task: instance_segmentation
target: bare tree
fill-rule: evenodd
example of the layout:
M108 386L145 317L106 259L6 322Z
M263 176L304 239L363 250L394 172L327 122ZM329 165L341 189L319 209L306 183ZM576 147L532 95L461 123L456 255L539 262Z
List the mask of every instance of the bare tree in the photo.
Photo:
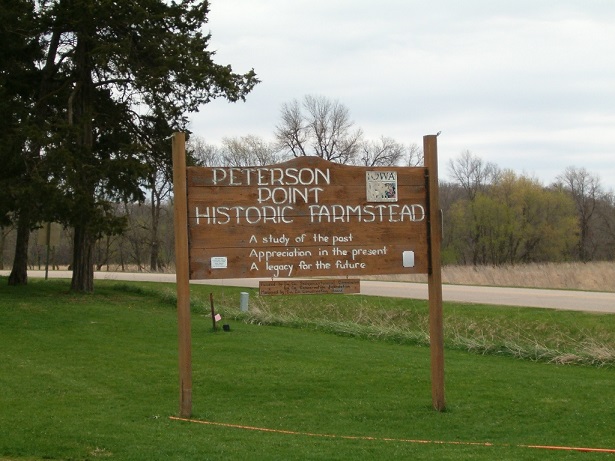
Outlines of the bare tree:
M218 146L206 143L203 138L196 136L191 136L187 142L186 148L191 158L197 166L210 167L223 165L223 160L221 150Z
M361 142L359 152L357 159L360 165L371 167L380 166L390 166L397 165L404 156L406 150L404 146L393 139L383 136L377 141L372 141L368 140Z
M124 213L127 218L127 228L123 235L123 239L128 245L122 250L127 250L127 254L122 253L122 264L124 260L127 256L130 264L135 265L139 272L145 269L145 265L146 256L151 250L151 245L149 241L152 215L149 212L148 207L141 204L127 204L124 204Z
M296 100L282 106L281 115L281 123L276 128L276 137L283 151L295 157L310 155L318 156L327 160L345 164L353 163L359 151L363 131L359 129L354 130L354 122L351 121L348 108L339 102L330 100L321 96L306 95L301 104Z
M481 218L481 205L477 203L485 194L490 186L494 184L499 174L499 168L494 164L485 162L480 158L474 155L468 149L456 159L449 162L449 171L454 179L454 183L458 185L464 193L466 197L460 197L460 203L468 209L463 211L465 226L456 225L462 231L464 243L468 254L466 261L470 261L475 265L483 260L481 242L483 230L479 225Z
M236 138L223 138L222 159L225 166L239 167L244 166L262 166L276 163L280 161L281 157L278 153L278 149L274 143L268 142L257 136L253 135L249 135Z
M281 147L295 157L310 155L305 150L309 148L308 143L309 136L307 127L305 126L304 119L299 102L295 99L290 103L283 104L281 111L281 116L282 120L280 125L276 127L276 137Z
M0 270L4 270L4 256L7 238L10 233L12 229L12 226L4 226L0 225Z
M593 259L595 253L596 247L595 235L596 213L597 206L604 195L600 182L600 178L591 174L584 168L568 167L564 172L557 177L559 184L570 193L576 205L578 215L580 231L578 246L578 256L581 261L587 261Z
M470 200L474 200L478 191L484 191L488 186L496 181L499 174L499 168L494 164L490 162L485 162L480 158L474 155L469 150L465 150L458 159L451 159L449 163L449 171L453 178L463 189Z
M414 167L418 166L422 166L424 163L424 155L422 150L418 144L414 143L407 146L405 165Z

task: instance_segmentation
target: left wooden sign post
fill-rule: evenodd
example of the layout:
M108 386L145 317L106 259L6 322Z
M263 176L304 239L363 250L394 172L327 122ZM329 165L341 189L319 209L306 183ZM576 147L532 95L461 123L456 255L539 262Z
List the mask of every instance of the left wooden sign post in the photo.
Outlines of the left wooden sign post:
M179 378L180 384L180 416L186 418L191 416L192 410L192 384L191 351L190 295L189 278L189 255L187 214L185 133L179 132L173 134L172 143L173 170L174 208L175 249L178 329Z

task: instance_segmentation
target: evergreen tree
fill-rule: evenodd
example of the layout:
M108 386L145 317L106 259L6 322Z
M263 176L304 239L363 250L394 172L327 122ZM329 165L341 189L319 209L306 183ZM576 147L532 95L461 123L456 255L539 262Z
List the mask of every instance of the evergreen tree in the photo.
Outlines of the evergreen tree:
M140 147L138 134L142 123L140 113L160 113L174 129L185 129L188 114L214 98L223 97L231 101L243 100L258 81L253 71L242 75L233 72L232 67L213 63L213 52L207 50L210 36L202 31L209 11L207 2L190 0L168 2L161 0L142 0L131 2L118 2L107 0L58 0L36 3L43 56L35 105L40 110L30 112L30 124L37 127L39 140L44 133L46 143L32 144L34 156L44 156L49 167L46 175L55 179L64 201L57 209L58 218L74 229L73 277L71 287L77 291L93 291L93 249L95 241L104 233L116 232L122 224L112 213L114 201L143 199L140 186L147 176L148 152ZM56 107L62 120L49 127L49 116ZM50 106L47 101L61 99L61 104Z

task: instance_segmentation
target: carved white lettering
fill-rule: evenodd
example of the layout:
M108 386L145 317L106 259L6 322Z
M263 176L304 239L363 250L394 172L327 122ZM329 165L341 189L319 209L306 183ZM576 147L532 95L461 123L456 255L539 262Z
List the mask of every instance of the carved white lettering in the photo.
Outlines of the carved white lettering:
M293 223L292 213L294 209L290 206L267 206L258 207L254 206L247 207L239 206L224 207L226 206L212 207L206 207L202 209L195 207L195 214L196 224L200 226L202 219L207 224L225 225L228 224L240 224L245 223L254 225L267 223L280 224L288 224Z
M311 202L318 203L319 199L319 193L323 191L324 189L317 187L310 188L306 187L302 188L290 187L282 187L268 188L260 187L258 190L258 203L271 201L275 204L282 204L287 203L291 204L300 203L298 204Z
M318 168L271 168L263 167L243 168L234 167L230 168L212 168L212 185L249 186L253 185L262 186L299 186L322 185L329 185L331 182L330 169L323 170Z
M274 277L279 277L282 270L284 276L291 277L293 271L294 265L290 264L270 264L267 262L265 266L266 270L274 271Z
M369 223L374 222L422 222L425 218L425 211L422 205L418 204L409 205L387 204L356 206L332 205L316 205L308 205L310 222L314 223L359 222Z
M257 258L259 262L267 262L272 258L302 258L307 259L312 257L312 252L309 250L303 250L297 248L276 250L260 250L252 249L250 252L250 258Z

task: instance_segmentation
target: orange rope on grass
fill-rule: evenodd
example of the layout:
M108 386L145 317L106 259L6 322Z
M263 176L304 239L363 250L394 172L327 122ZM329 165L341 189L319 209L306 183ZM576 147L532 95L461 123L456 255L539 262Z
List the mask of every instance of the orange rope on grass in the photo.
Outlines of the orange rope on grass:
M490 446L493 444L487 443L459 442L429 441L427 440L400 439L388 438L381 438L369 436L351 436L305 432L266 428L208 421L183 418L175 417L171 416L170 419L174 420L201 424L255 431L275 433L291 435L296 435L327 438L335 438L351 440L385 441L427 444L447 444L470 445L477 445Z
M170 416L171 420L238 429L281 434L328 438L335 438L347 440L360 440L423 444L450 445L476 446L493 447L508 447L513 446L523 448L569 451L610 453L615 454L615 449L575 447L555 446L529 445L519 445L495 444L488 442L437 441L431 440L409 439L389 438L366 436L352 436L328 434L294 431L259 427L208 421Z
M615 454L615 449L598 448L580 447L553 446L531 445L518 445L519 447L528 448L542 449L549 450L574 451L583 452L608 453Z

